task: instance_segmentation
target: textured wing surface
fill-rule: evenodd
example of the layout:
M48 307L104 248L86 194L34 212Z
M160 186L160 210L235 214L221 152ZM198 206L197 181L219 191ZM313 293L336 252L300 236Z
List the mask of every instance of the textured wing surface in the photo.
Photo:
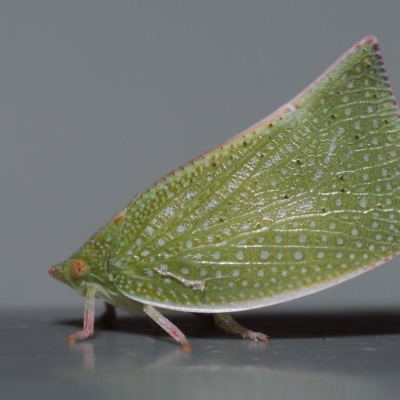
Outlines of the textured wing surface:
M399 160L400 128L398 114L375 39L370 36L349 51L315 83L294 99L292 104L221 146L175 171L135 198L122 213L121 232L109 269L120 292L133 299L170 308L193 310L235 310L262 306L304 295L352 277L386 260L399 252Z

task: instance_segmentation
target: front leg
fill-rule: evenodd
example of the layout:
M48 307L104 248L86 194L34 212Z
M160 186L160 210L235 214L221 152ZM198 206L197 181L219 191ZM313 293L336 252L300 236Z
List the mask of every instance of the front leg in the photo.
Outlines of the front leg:
M95 299L96 285L90 285L87 290L86 295L86 300L84 314L84 319L83 330L77 332L73 334L68 337L67 342L71 344L78 340L83 340L94 334L93 333L94 331L95 307Z
M219 327L223 329L226 333L236 335L242 336L244 339L257 340L259 339L265 342L269 341L268 340L268 336L262 333L258 332L254 332L242 326L238 323L227 313L215 313L214 316L215 324Z

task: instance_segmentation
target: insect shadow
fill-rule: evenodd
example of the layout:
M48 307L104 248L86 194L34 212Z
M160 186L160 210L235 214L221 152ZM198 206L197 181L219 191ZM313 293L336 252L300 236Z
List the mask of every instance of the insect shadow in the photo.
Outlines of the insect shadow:
M240 324L253 330L266 333L271 339L300 338L315 338L361 336L400 334L400 312L385 309L381 310L377 309L372 311L356 310L351 311L294 313L282 312L247 314L240 314L235 318ZM164 336L164 332L155 325L145 315L123 316L112 319L106 317L98 318L95 324L95 336L104 330L123 333L136 334L145 336L156 335ZM169 319L190 337L203 338L208 337L234 339L234 337L228 336L214 324L212 314L182 314L170 314ZM59 320L57 324L79 327L83 324L81 319Z

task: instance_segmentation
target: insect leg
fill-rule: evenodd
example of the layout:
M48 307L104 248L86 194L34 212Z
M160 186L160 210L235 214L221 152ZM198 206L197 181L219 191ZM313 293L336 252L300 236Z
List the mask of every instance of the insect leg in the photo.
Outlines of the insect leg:
M83 340L92 335L94 330L95 306L95 298L96 286L92 285L88 287L86 295L86 300L84 314L84 319L83 330L75 333L71 335L67 338L68 343L73 343L78 340Z
M116 323L116 311L114 306L106 302L105 301L105 305L106 309L100 318L101 322L108 328L114 328Z
M179 343L182 345L182 350L188 351L192 349L184 334L173 324L153 307L150 305L144 305L143 310L148 315L160 326L168 333Z
M244 327L239 324L227 313L215 313L214 316L215 324L219 327L223 329L226 333L236 335L242 336L244 339L257 340L259 339L265 342L269 341L268 340L268 336L262 333L258 332L254 332Z

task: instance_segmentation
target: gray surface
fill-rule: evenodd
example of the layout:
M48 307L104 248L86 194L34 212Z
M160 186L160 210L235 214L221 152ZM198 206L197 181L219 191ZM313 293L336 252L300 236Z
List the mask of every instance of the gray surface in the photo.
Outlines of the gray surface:
M186 333L193 347L193 352L183 352L175 342L164 334L154 336L148 318L124 316L118 319L114 330L106 330L98 325L95 338L69 346L65 340L70 333L81 328L81 320L77 319L80 310L54 309L6 312L0 314L3 323L0 338L0 383L2 399L114 399L253 399L359 400L397 399L400 387L398 376L400 365L400 313L386 311L321 315L317 314L292 314L272 313L262 316L241 316L237 320L255 330L262 330L272 335L269 343L251 342L225 336L205 320L190 315L170 317Z

